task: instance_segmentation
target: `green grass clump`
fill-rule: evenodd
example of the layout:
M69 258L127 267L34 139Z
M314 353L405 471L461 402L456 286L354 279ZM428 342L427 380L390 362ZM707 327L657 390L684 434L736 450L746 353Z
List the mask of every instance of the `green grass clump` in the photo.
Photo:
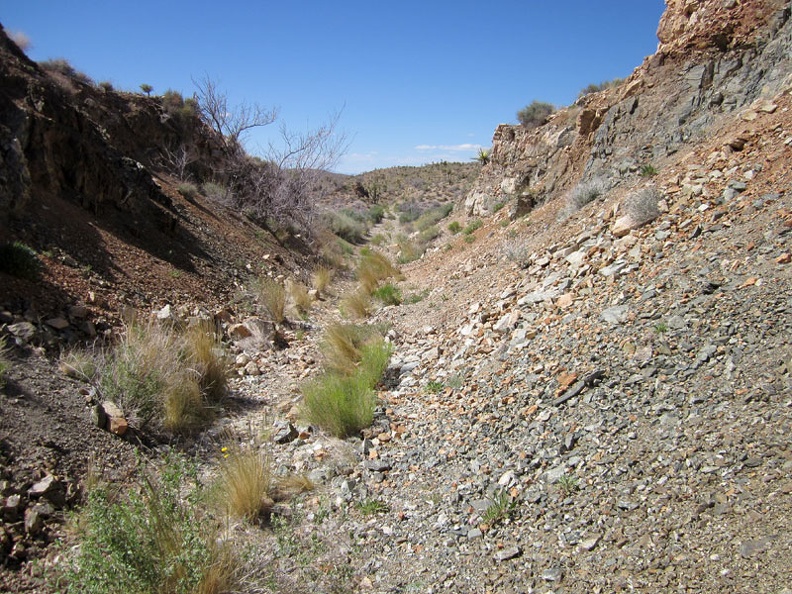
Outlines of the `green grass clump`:
M144 476L141 487L119 491L103 485L92 489L77 522L81 544L67 572L67 593L115 594L119 592L140 593L191 593L214 594L230 591L236 587L240 563L228 545L220 542L218 526L201 513L201 506L196 505L197 493L195 474L185 463L171 461L159 478Z
M352 244L360 244L364 242L368 229L365 219L353 211L349 210L344 210L327 213L323 216L323 223L337 236Z
M483 222L479 219L475 219L470 221L466 227L461 231L465 235L470 235L483 226Z
M415 222L415 226L418 231L423 231L426 229L434 226L449 215L453 209L453 204L447 204L441 205L424 212Z
M370 498L357 503L358 508L363 515L369 515L386 513L390 511L390 507L385 503L379 500Z
M371 295L386 305L400 305L402 302L402 294L400 289L396 286L392 284L386 284L376 289Z
M657 169L653 165L649 164L644 164L640 170L640 175L643 177L651 177L657 175Z
M457 221L453 221L448 225L448 229L452 234L456 234L459 233L462 229L462 225Z
M505 520L510 517L516 507L516 503L512 498L506 489L500 489L493 494L491 503L486 510L482 517L482 521L490 527L501 521Z
M132 421L142 428L150 424L173 433L190 433L203 427L212 419L214 410L226 393L226 358L221 346L214 334L205 327L192 327L184 333L152 324L133 324L128 327L123 339L106 359L100 370L99 388L103 397L118 404Z
M340 326L336 328L346 344L342 346L334 339L326 339L323 348L326 360L326 369L323 375L303 386L302 416L310 423L316 425L338 437L354 435L371 424L376 403L376 395L373 389L378 383L387 367L391 352L391 346L381 338L372 338L371 331L352 326ZM330 349L335 345L346 352L333 353ZM360 342L367 333L370 338Z
M0 271L16 277L34 281L38 279L41 269L41 264L35 251L25 244L17 241L0 245Z

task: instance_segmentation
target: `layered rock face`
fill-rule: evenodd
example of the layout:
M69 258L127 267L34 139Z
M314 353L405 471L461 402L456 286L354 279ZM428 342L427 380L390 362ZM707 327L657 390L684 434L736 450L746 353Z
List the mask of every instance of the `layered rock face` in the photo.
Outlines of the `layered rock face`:
M494 134L490 165L485 166L480 179L465 201L468 214L478 216L488 213L494 204L510 199L515 202L514 212L520 214L533 205L551 199L583 180L606 178L612 187L632 187L641 181L638 173L645 164L658 168L683 157L687 148L719 134L736 121L750 119L753 112L771 109L772 98L790 87L792 71L788 57L792 49L792 28L789 2L776 0L704 0L670 0L658 30L658 52L646 59L620 87L581 97L573 106L558 111L546 125L533 130L501 124ZM736 138L723 138L732 151L740 145Z

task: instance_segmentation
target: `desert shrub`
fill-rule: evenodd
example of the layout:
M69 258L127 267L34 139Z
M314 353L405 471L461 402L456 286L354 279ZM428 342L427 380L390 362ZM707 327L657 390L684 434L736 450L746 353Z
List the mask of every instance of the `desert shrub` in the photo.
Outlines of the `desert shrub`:
M398 221L402 224L410 223L418 219L422 215L423 210L419 204L415 202L404 202L397 205L397 210L399 213Z
M599 83L592 83L583 88L580 92L578 96L580 98L592 93L600 92L607 89L615 87L620 85L624 82L624 78L616 78L610 81L606 81Z
M75 69L68 60L61 58L39 62L39 65L46 71L59 74L87 85L93 85L92 79L86 74Z
M456 234L459 233L462 229L462 225L457 221L453 221L448 225L448 229L452 234Z
M228 188L216 182L204 182L201 187L201 191L204 196L209 199L222 204L227 203L231 195L231 194Z
M102 81L98 83L98 87L104 91L105 93L109 93L113 91L114 91L114 87L111 82L107 81Z
M433 225L424 229L418 234L417 239L418 242L425 245L429 243L438 237L441 233L438 227Z
M188 199L194 199L198 194L198 189L196 185L192 183L188 182L184 182L179 184L178 188L178 192L183 196Z
M567 198L567 207L572 212L579 210L587 204L606 194L610 188L608 182L602 178L594 178L587 181L583 181L577 184L570 192Z
M370 207L366 214L367 219L374 224L378 224L384 219L385 211L383 205L375 204Z
M17 241L8 243L0 245L0 272L4 272L16 277L34 281L38 279L41 268L41 264L35 251L23 243Z
M659 204L663 194L655 187L648 187L627 198L624 205L626 213L632 220L638 224L643 224L653 220L660 215Z
M538 127L546 123L547 119L555 110L554 106L548 103L536 100L521 110L517 114L517 118L520 124L528 129Z
M360 360L350 373L331 371L304 385L302 389L303 393L302 414L307 421L320 427L339 438L353 435L371 424L376 403L376 395L373 389L381 378L387 366L391 351L390 345L381 339L363 344L359 349Z
M431 209L423 213L415 222L415 226L417 230L422 231L437 224L440 221L448 216L453 209L453 204L448 203Z
M400 275L399 270L395 267L385 255L379 252L371 250L364 250L358 265L356 273L359 282L362 289L370 294L375 290L380 281Z
M98 486L89 492L87 502L78 517L79 534L81 543L66 575L69 593L88 592L99 594L112 594L118 592L143 593L189 593L218 594L236 589L239 563L230 546L220 540L217 525L201 513L202 507L195 504L199 493L194 472L184 461L170 460L160 477L145 476L140 487L119 491L107 486Z
M373 293L372 296L386 305L399 305L402 301L402 294L399 288L392 284L387 284L377 288Z
M260 277L254 284L255 290L260 301L274 323L279 324L285 320L285 310L287 294L285 288L281 284L274 280L267 277Z
M463 234L468 236L472 234L477 230L483 226L483 222L479 219L475 219L470 221L466 227L462 231Z
M334 234L348 242L354 244L359 244L364 242L368 230L366 224L360 218L355 216L348 210L326 213L323 217L324 223Z
M406 236L400 235L397 239L397 243L399 250L397 260L398 264L405 264L420 259L425 251L425 245L424 245L412 240Z

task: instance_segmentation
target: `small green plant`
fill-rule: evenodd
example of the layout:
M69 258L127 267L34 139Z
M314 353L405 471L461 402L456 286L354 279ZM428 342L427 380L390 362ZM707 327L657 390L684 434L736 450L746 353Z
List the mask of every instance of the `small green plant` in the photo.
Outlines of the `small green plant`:
M184 182L179 184L178 188L178 192L184 197L191 200L195 198L198 194L198 189L196 185L192 183L188 182Z
M350 348L352 352L336 356L336 360L331 361L327 352L328 362L327 369L322 376L304 385L302 389L303 394L302 413L307 421L320 427L338 437L346 437L355 434L371 424L376 400L376 395L373 390L387 367L391 352L391 346L382 339L370 339L357 346L354 342L355 337L350 338L349 334L368 332L357 330L353 327L344 330L348 335L343 339L353 343L343 348ZM349 365L356 360L356 364Z
M659 334L662 334L667 332L669 328L668 327L666 323L661 321L654 325L654 331Z
M580 489L579 482L577 477L573 475L569 475L565 474L560 477L557 482L558 487L562 494L569 496L576 492Z
M426 387L426 391L431 394L436 394L442 391L444 387L442 382L437 381L433 380L427 383Z
M409 304L414 304L418 303L422 301L429 295L430 291L429 289L424 289L422 291L410 294L404 301L404 303Z
M470 221L467 226L463 229L462 233L465 235L470 235L483 226L483 222L479 219L475 219Z
M363 515L370 515L387 513L390 511L390 507L385 503L377 499L368 498L357 503L357 507Z
M653 165L649 164L644 164L640 170L640 175L643 177L652 177L657 175L658 171Z
M552 113L555 111L555 107L548 103L536 100L521 110L517 114L517 118L520 124L529 129L538 127L544 124Z
M500 522L508 519L516 508L516 502L505 488L494 492L491 498L491 503L487 508L482 517L482 522L491 527Z
M457 234L458 233L462 230L462 226L460 222L456 221L452 221L448 226L448 230L453 234Z
M465 235L464 240L465 243L470 244L475 243L476 239L475 235L469 234L471 235Z
M159 477L144 473L140 488L119 490L102 484L89 491L87 503L78 517L81 544L65 576L69 593L113 594L119 592L149 593L154 592L219 594L236 589L238 571L241 563L232 551L232 547L221 540L218 527L211 519L200 513L202 506L196 505L199 494L195 473L183 460L170 458Z
M464 381L461 375L456 374L452 374L447 380L447 384L450 388L455 389L461 389L464 384Z
M472 159L483 165L487 165L490 161L491 156L491 152L489 149L479 148L477 155Z
M377 224L381 223L384 218L385 213L385 209L382 205L378 204L373 204L369 209L366 214L367 219L373 224Z
M153 86L149 84L145 83L143 83L139 87L143 93L144 93L148 96L150 96L150 94L153 90Z
M506 204L506 202L505 201L501 201L496 203L493 207L493 213L496 213L503 209L503 208Z
M0 272L4 272L15 277L33 281L37 280L40 274L41 268L41 264L35 251L24 243L17 241L0 245Z
M377 288L371 295L386 305L400 305L402 302L402 294L400 289L396 286L392 284L387 284Z
M277 324L283 323L285 319L285 309L287 297L286 289L279 282L267 277L260 277L255 284L255 289L261 303L270 316L272 321Z

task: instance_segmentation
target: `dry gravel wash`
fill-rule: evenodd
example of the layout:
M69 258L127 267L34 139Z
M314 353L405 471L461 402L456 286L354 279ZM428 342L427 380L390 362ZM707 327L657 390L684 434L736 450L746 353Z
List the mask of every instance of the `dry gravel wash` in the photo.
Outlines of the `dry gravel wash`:
M349 563L355 568L357 589L374 592L608 592L624 590L710 592L733 591L789 592L792 581L792 322L791 205L787 193L764 192L751 167L717 168L692 165L666 191L668 211L656 221L618 240L611 233L614 211L580 213L549 248L545 242L554 227L522 246L521 266L497 254L496 244L514 257L519 238L495 224L478 231L478 243L428 257L406 269L407 283L432 289L422 303L381 309L375 319L392 323L395 352L381 409L366 439L342 442L317 434L274 447L282 469L306 471L323 486L321 494L296 505L299 516L312 520L293 529L335 543L316 563ZM294 383L316 363L307 344L291 353L291 375L247 377L245 390L261 393L261 385L292 386L270 402L282 416L298 399ZM502 491L515 502L508 519L486 526L485 511ZM376 499L389 507L386 513L361 515L354 503ZM427 389L429 382L443 383L437 394ZM294 564L282 567L286 573L300 571ZM333 510L323 525L327 502Z

